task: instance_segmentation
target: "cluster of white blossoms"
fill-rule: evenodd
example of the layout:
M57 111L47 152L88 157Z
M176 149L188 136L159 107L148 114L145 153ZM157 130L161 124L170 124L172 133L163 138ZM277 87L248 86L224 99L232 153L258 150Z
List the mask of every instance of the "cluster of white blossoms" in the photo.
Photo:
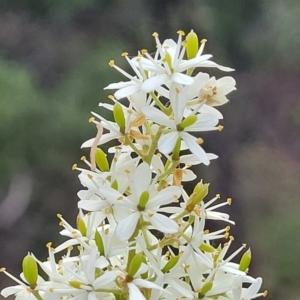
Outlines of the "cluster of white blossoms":
M179 30L177 42L171 39L160 42L157 33L153 34L156 42L156 51L153 55L142 49L134 58L122 53L135 75L131 75L110 61L109 65L128 78L123 82L109 84L105 89L115 89L114 96L109 96L111 103L99 105L111 115L110 120L94 112L90 121L96 125L97 133L96 137L85 142L81 147L90 148L90 158L81 158L88 166L87 170L74 165L73 169L80 172L79 178L84 188L78 192L78 215L75 228L59 214L60 224L63 228L60 234L66 237L66 241L57 247L47 244L49 255L47 261L41 261L30 252L23 260L22 281L14 277L3 268L1 270L16 281L17 285L3 289L0 294L5 297L14 295L15 299L62 300L90 300L105 299L128 300L189 299L248 300L268 295L266 291L260 292L262 279L249 276L248 271L252 253L243 245L235 251L229 249L234 239L230 234L230 224L235 224L227 214L218 210L223 206L231 204L231 199L221 200L219 195L207 200L209 184L198 179L191 192L187 191L183 183L196 180L197 176L190 167L202 163L207 165L218 156L206 152L201 145L204 141L198 136L201 131L221 130L222 126L218 125L223 116L215 107L228 103L227 94L235 89L235 80L229 76L217 79L204 72L208 68L217 68L225 72L233 70L211 61L211 55L203 54L206 39L199 42L197 36L192 30L184 39L185 33ZM208 219L222 221L217 224L226 224L220 230L210 231L205 227ZM108 157L100 146L114 140L116 144L108 150ZM42 279L40 273L47 274Z

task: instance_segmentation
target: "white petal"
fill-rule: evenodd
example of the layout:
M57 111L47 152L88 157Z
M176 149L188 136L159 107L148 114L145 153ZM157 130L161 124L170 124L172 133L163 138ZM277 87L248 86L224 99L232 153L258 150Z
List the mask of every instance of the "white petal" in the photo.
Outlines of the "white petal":
M134 173L133 180L133 185L134 189L133 194L134 192L135 197L139 198L142 192L147 191L148 191L151 180L151 171L149 165L145 163L141 163L136 169Z
M162 190L147 203L146 208L149 209L161 206L167 204L176 200L180 197L181 193L181 189L179 187L175 186L171 186Z
M164 125L170 128L171 128L174 126L175 126L173 121L169 119L170 118L161 111L156 108L152 107L145 107L141 110L148 119L161 125Z
M158 143L158 147L161 152L165 154L169 154L173 150L179 135L177 131L173 131L164 135L160 138Z
M180 73L176 73L178 72L172 74L174 75L171 76L171 80L176 83L186 85L192 85L194 83L194 79L190 76Z
M218 93L225 95L232 91L236 89L235 87L236 83L235 79L233 77L229 76L225 76L217 80L217 89Z
M144 218L148 220L153 226L156 229L164 233L176 233L178 230L178 224L173 220L168 217L158 213L153 214L151 217L146 213L143 213Z
M160 74L148 79L141 85L141 89L147 93L153 91L158 87L164 84L165 84L170 81L170 77L166 74Z
M132 283L128 283L128 286L127 284L129 291L129 300L146 300L146 299L136 285Z
M128 240L131 236L133 233L135 229L140 216L140 214L139 212L136 212L132 213L127 217L121 221L118 225L116 229L116 235L119 240L124 241Z
M190 68L194 68L200 66L202 66L203 62L206 61L212 57L213 56L208 54L206 55L199 56L189 60L183 61L180 65L177 71L180 72L182 72Z
M185 132L181 132L180 135L185 142L191 152L195 154L205 165L209 165L210 162L205 151L202 148L197 142L196 138Z
M135 83L125 88L119 89L116 93L115 91L114 97L115 95L116 99L120 99L126 97L127 97L136 93L139 92L141 84L139 83L137 84Z
M107 286L111 284L115 280L118 275L119 272L117 271L110 271L106 273L97 278L93 283L93 287L96 289L102 288Z
M172 84L170 88L170 100L174 115L174 118L175 124L179 124L181 122L186 105L187 99L182 85L178 84Z

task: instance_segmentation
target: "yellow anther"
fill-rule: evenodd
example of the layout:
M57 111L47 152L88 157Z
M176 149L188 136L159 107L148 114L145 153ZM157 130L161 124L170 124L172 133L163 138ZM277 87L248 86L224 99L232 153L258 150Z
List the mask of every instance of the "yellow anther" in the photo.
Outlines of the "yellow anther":
M73 164L72 166L72 170L76 170L77 168L77 164Z
M176 86L175 90L178 95L180 92L180 91Z
M160 35L156 32L155 32L151 35L154 37L158 37Z
M231 226L226 226L225 231L228 232L229 232L231 228L229 227Z
M48 242L46 245L47 248L51 248L52 244L52 242Z
M149 212L148 215L150 217L151 217L155 214L153 212Z
M57 216L59 219L62 218L62 215L58 213Z
M115 156L113 159L114 162L117 162L118 160Z
M62 221L61 221L58 223L60 224L58 225L63 227L64 226L64 222Z
M124 57L128 56L128 52L124 52L120 55L123 57Z
M219 125L218 128L219 131L221 131L225 128L224 127L223 125Z
M126 169L123 171L128 174L132 173L129 171L131 170Z
M200 145L204 143L204 140L202 138L198 138L197 141L198 144Z
M0 272L5 272L6 270L5 266L4 268L3 266L1 269L0 267Z
M202 43L206 43L207 41L207 39L203 39L199 42Z
M144 55L148 52L147 49L143 49L139 52L142 52L140 53Z
M142 61L141 60L141 57L137 57L136 60L138 62Z
M216 198L220 199L219 198L222 196L220 194L216 194Z
M72 251L73 250L73 246L69 246L67 249L68 251Z
M114 96L112 95L108 95L108 97L110 100L114 100Z
M227 231L224 235L224 238L227 239L228 239L229 235L229 233Z
M80 159L83 161L87 160L86 159L85 155L84 157L83 155Z
M227 200L227 204L230 205L232 204L232 198L228 198Z
M204 230L204 234L209 234L210 231L207 229L208 230Z
M77 246L77 248L80 252L83 248L81 246Z
M232 242L234 239L234 238L235 237L231 236L229 237Z
M181 44L182 47L186 47L187 45L186 41L183 41Z
M89 179L93 179L93 176L91 174L87 174L87 175Z
M95 117L90 117L88 121L90 123L94 122L95 121Z
M119 200L123 200L123 196L120 196L116 199Z
M243 248L246 248L248 246L246 245L248 244L244 243L242 244Z
M262 296L265 297L268 295L268 291L266 290L264 291Z
M178 34L182 36L186 35L184 34L186 33L182 30L178 30L177 33Z
M108 64L109 64L110 67L113 67L114 65L114 60L110 60Z
M133 110L132 109L128 109L127 112L128 114L132 114L133 112Z

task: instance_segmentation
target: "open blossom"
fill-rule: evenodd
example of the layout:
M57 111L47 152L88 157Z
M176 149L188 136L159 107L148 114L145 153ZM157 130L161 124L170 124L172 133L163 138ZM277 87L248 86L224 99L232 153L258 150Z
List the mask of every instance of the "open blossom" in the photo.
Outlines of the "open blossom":
M252 252L243 245L235 251L229 250L234 240L230 233L230 225L209 231L206 220L221 221L235 225L230 215L221 211L222 206L231 205L231 198L219 202L220 194L208 200L209 185L199 179L192 189L193 181L197 179L197 171L192 167L201 163L208 165L218 155L207 153L200 145L204 141L198 136L199 132L221 130L222 126L218 125L223 116L217 107L228 102L228 94L235 89L235 80L230 76L217 78L204 72L206 67L228 72L233 70L211 61L212 55L203 53L206 40L199 41L197 36L192 30L184 40L184 33L179 30L177 42L169 38L161 42L155 32L156 50L153 56L145 50L141 50L136 57L130 58L127 53L122 53L135 75L130 74L119 67L111 60L109 64L127 78L125 82L111 83L105 89L116 89L114 96L109 96L112 103L100 103L101 109L105 108L113 115L111 119L95 112L90 120L97 128L97 136L84 142L82 148L91 148L89 159L82 157L82 164L86 163L87 169L73 164L72 170L77 171L82 188L78 193L78 212L74 226L58 214L62 229L60 233L66 240L53 248L51 241L47 244L48 258L43 262L30 253L23 259L21 281L10 274L2 267L0 271L16 281L17 285L5 288L0 292L3 297L13 296L18 300L118 300L122 299L137 300L173 300L177 299L228 300L249 300L267 296L267 292L260 292L262 281L261 277L255 278L248 274ZM40 269L46 274L45 279L38 275ZM102 149L108 149L108 156ZM182 155L187 150L192 153ZM202 72L196 73L199 66ZM189 181L189 188L184 184ZM243 251L242 257L236 261Z

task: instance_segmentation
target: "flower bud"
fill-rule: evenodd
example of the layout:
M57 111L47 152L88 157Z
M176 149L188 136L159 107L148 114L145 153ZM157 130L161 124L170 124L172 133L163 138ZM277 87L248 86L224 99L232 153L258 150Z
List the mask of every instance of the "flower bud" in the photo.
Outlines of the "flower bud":
M144 210L147 203L149 199L149 195L150 196L148 191L143 191L145 192L142 192L139 199L138 208L141 212L142 211Z
M166 273L172 269L177 263L179 259L179 256L174 256L176 257L172 257L166 264L161 271L164 273Z
M120 131L123 135L125 132L125 118L123 110L120 104L119 103L115 103L113 110L113 112L114 118L116 122L120 129Z
M184 119L181 123L177 125L177 129L178 131L182 131L187 127L193 125L197 120L197 116L195 115L191 115Z
M216 251L216 249L212 246L206 243L202 243L199 248L201 250L204 252L212 253Z
M173 150L172 159L174 161L179 161L180 159L180 152L181 142L181 138L178 138L174 148Z
M77 227L80 232L83 235L81 236L86 236L87 230L86 225L83 219L79 217L77 223Z
M136 254L131 261L128 270L128 274L127 276L131 279L133 279L136 273L137 273L140 268L143 261L143 254L141 253L137 254Z
M104 256L105 254L105 252L103 240L99 232L96 229L95 236L95 242L97 246L98 250L100 254L100 255Z
M34 259L29 253L28 255L24 257L22 264L23 273L25 278L29 285L32 290L36 287L37 283L38 275L38 268L37 263Z
M97 148L96 151L95 156L95 160L98 167L102 172L106 172L109 171L109 164L107 159L107 155L99 148Z
M186 207L189 211L192 211L196 205L199 205L200 203L205 197L208 193L208 190L209 184L203 184L203 183L201 180L195 187L193 192L192 195L191 195Z
M192 30L191 31L186 37L186 50L188 59L191 59L196 57L198 51L199 45L198 37L196 33Z
M210 282L205 283L201 289L201 292L199 294L200 297L204 297L206 293L207 293L211 290L213 286L213 282L212 281L208 281Z
M251 262L251 252L250 247L243 255L240 261L239 268L239 270L246 272L249 267L249 266Z

